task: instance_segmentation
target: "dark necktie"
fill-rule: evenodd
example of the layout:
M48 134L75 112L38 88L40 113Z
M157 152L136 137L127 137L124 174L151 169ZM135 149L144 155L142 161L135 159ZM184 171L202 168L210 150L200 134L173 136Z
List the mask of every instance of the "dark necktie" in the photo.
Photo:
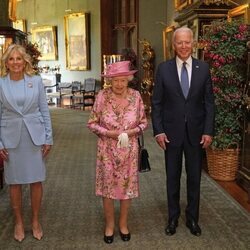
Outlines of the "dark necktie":
M186 67L186 62L183 62L183 64L181 70L181 86L183 93L185 97L186 99L188 94L189 88L189 84L188 73Z

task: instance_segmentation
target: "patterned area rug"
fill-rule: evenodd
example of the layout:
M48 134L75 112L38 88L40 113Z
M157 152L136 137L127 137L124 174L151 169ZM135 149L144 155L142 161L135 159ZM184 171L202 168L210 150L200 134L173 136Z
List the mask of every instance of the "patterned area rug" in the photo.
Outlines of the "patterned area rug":
M0 249L92 249L149 249L203 249L249 249L250 243L250 220L249 213L242 208L212 180L204 172L202 176L201 196L200 225L203 231L201 237L192 236L185 225L185 212L186 201L185 176L183 172L181 200L182 213L176 235L169 237L164 234L167 218L167 208L165 182L165 173L163 153L156 144L152 135L152 131L150 127L145 134L146 145L149 151L152 172L140 174L140 197L132 202L129 220L129 226L132 236L131 241L123 242L120 238L116 227L114 243L110 245L103 243L103 237L104 223L101 198L95 196L94 190L95 178L96 137L85 126L90 112L61 109L51 109L54 134L54 146L47 160L47 179L44 185L44 194L41 215L41 221L44 232L44 238L39 242L32 237L30 226L30 213L29 186L23 186L23 196L26 238L21 244L13 240L13 218L9 202L7 185L0 192ZM116 202L116 214L118 214L120 203Z

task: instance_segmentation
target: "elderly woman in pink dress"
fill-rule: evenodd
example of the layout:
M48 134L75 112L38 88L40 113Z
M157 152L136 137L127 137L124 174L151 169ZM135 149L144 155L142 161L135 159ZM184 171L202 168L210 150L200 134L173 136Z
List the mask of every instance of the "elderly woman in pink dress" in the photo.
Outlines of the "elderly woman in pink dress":
M129 241L131 237L128 227L128 214L131 203L131 199L138 197L139 193L138 162L138 136L147 126L147 120L145 115L143 102L139 92L128 87L128 82L133 79L133 74L137 71L129 69L130 61L121 61L109 65L104 77L110 78L112 87L101 90L98 94L88 122L88 128L98 136L96 174L96 196L102 196L104 209L105 221L104 241L109 244L113 242L115 225L114 200L120 200L119 232L120 236L123 241Z

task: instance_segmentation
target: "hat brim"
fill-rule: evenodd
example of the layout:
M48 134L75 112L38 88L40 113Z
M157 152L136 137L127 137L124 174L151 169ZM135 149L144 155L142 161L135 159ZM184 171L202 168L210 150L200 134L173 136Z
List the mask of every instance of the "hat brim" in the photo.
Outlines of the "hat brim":
M102 77L110 78L118 76L127 76L135 74L138 70L132 70L130 71L125 72L121 72L114 74L101 74Z

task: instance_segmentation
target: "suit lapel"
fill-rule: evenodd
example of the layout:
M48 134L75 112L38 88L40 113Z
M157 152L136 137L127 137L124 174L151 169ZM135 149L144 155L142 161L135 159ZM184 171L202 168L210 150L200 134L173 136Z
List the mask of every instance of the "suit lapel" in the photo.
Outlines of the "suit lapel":
M31 78L30 76L26 75L24 76L25 82L25 96L26 96L24 104L22 111L24 113L25 113L27 109L28 110L31 104L33 103L34 95L35 88L34 83Z
M3 91L7 101L12 109L16 110L18 113L22 114L26 112L29 109L33 102L35 97L34 93L35 89L35 87L33 82L30 76L26 75L24 77L25 87L24 85L25 91L25 100L22 111L20 108L19 108L13 95L11 90L10 79L9 75L7 75L5 79L5 84L2 85Z
M2 85L3 93L4 97L5 95L6 100L9 104L11 108L15 110L16 112L21 113L20 108L19 108L15 99L12 93L11 86L11 81L9 75L7 75L5 79L5 83Z
M198 76L200 72L200 68L199 61L196 59L192 57L192 74L190 83L190 87L189 92L187 98L188 99L192 94L196 88L196 86L199 82L197 80L197 76ZM172 79L173 77L173 82L177 83L175 85L180 95L185 99L185 98L182 91L181 85L178 74L176 62L176 59L174 58L169 61L170 65L171 73L170 72Z
M172 72L171 77L173 77L173 82L177 83L175 85L177 89L177 92L180 92L178 93L184 97L182 98L185 98L183 94L179 78L177 68L176 62L176 58L175 58L170 61L171 69Z
M189 97L190 97L195 89L195 85L199 82L196 81L197 77L197 76L200 72L200 66L198 60L194 58L192 58L192 74L191 78L190 87L187 99Z

